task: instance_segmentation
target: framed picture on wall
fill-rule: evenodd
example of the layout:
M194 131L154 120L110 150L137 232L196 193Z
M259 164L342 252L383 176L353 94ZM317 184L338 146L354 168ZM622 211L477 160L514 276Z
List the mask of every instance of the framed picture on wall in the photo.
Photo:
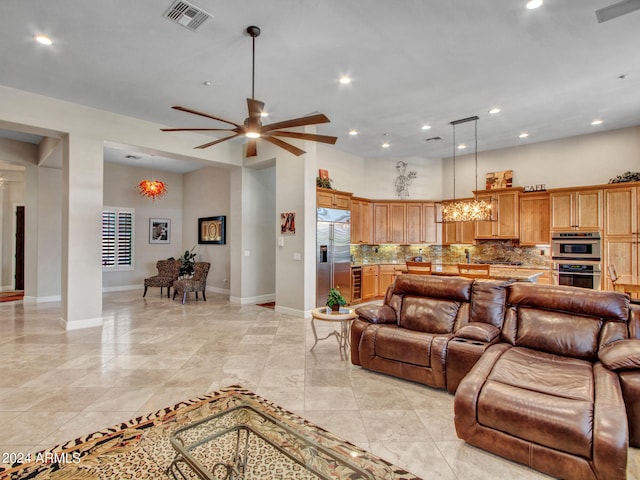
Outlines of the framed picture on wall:
M171 220L169 219L155 218L149 218L149 243L154 244L169 244L170 240Z
M226 242L225 230L226 216L212 216L214 217L198 218L198 244L225 244Z

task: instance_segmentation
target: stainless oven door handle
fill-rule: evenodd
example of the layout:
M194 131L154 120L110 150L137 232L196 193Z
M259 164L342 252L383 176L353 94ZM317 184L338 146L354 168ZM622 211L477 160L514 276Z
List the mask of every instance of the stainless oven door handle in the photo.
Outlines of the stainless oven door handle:
M601 272L597 271L599 272L584 273L572 272L554 272L553 275L558 276L558 275L585 276L589 276L591 277L596 276L600 276Z

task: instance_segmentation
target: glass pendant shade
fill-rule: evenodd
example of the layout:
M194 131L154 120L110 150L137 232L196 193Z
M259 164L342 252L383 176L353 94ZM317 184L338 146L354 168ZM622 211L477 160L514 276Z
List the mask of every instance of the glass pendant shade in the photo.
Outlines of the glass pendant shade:
M153 200L160 198L167 193L167 187L165 183L161 181L157 180L142 180L138 185L138 189L141 196L150 198Z
M475 137L474 157L475 159L475 173L476 191L477 189L477 122L479 118L475 116L451 122L453 129L453 192L454 200L443 205L442 212L442 223L462 222L485 221L492 221L492 203L475 198L472 200L455 200L455 174L456 146L455 137L456 125L468 122L473 121L475 125L474 133Z

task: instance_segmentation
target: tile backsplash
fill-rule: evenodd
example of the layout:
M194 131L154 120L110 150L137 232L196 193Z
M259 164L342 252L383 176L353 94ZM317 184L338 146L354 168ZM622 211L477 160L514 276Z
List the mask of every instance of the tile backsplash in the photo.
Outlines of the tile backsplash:
M522 246L510 241L503 241L488 240L484 241L478 241L478 245L351 245L350 252L354 263L403 263L412 257L421 256L423 261L438 262L450 264L467 262L465 249L469 251L471 262L480 263L489 261L512 262L521 262L523 266L540 267L549 267L550 261L550 250L548 246L542 247Z

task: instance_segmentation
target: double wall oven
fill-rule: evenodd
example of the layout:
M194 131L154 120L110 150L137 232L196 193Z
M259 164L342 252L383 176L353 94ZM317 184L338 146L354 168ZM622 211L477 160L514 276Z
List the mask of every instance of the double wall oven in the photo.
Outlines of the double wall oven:
M601 253L601 237L599 232L553 232L551 246L552 262L552 271L554 283L558 285L566 285L599 290L601 286L601 274L602 270Z

